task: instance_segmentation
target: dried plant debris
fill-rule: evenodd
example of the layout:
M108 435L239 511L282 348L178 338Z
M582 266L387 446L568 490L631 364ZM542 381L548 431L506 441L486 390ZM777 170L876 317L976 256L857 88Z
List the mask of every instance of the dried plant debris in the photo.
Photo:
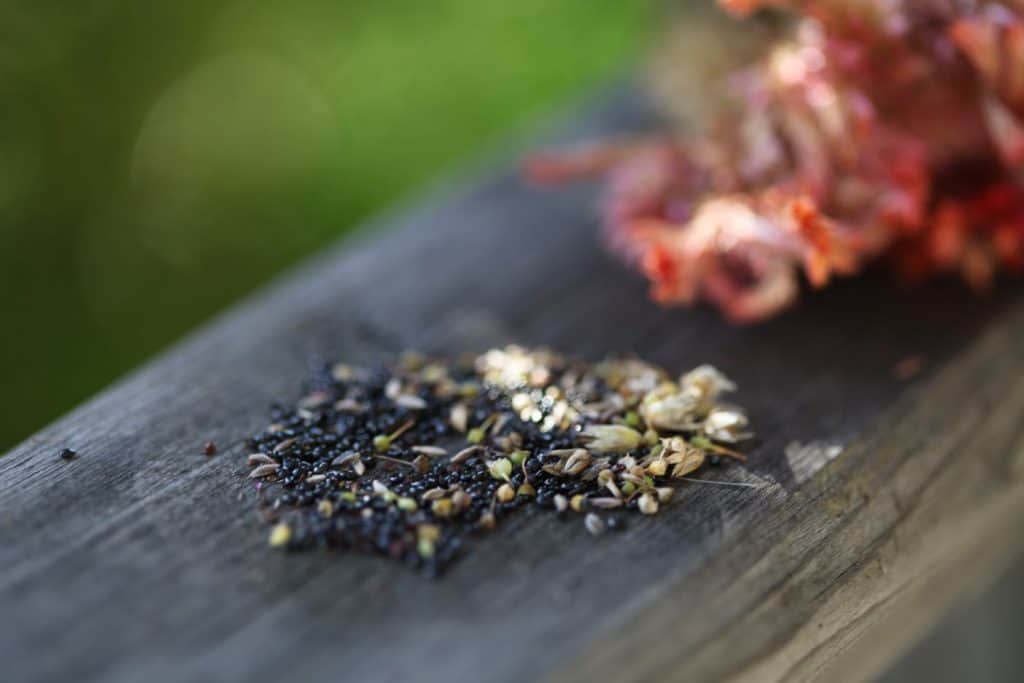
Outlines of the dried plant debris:
M269 427L249 440L248 476L257 482L263 519L271 524L270 546L295 549L321 546L358 549L381 554L433 574L443 571L475 533L489 531L515 510L533 505L564 518L577 517L582 527L595 536L624 527L624 512L655 515L670 503L675 488L705 464L719 465L723 458L744 459L734 445L751 436L743 411L720 400L736 386L716 369L705 364L675 379L658 367L633 359L610 359L592 365L543 350L529 350L513 346L449 362L406 353L390 368L366 369L340 364L315 371L305 396L294 405L275 407Z

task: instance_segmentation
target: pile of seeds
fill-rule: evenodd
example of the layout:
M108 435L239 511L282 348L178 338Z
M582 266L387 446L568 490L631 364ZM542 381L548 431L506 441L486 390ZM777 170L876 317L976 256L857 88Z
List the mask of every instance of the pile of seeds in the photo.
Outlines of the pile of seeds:
M337 363L314 372L305 396L293 406L274 408L270 427L250 439L249 476L257 482L262 513L272 526L269 545L294 549L321 546L359 549L381 554L434 574L446 568L472 533L488 531L514 510L530 505L556 511L562 518L577 515L588 532L597 535L623 526L622 511L633 510L652 516L673 497L673 485L707 463L718 464L723 457L744 459L731 445L747 437L747 419L739 409L719 403L721 394L736 387L712 366L703 365L674 380L661 369L635 359L612 359L589 365L545 350L494 349L478 357L442 362L407 353L391 367L370 370Z

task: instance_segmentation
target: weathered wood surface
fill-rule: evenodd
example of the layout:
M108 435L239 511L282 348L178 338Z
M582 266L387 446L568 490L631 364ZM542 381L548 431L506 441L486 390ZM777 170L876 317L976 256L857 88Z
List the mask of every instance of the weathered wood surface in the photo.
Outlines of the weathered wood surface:
M862 678L876 673L959 596L987 581L1021 549L1024 512L1024 300L1018 287L980 301L949 282L914 291L894 291L885 275L868 275L807 297L799 309L757 329L730 328L709 311L663 311L645 300L643 283L599 249L591 189L542 192L523 186L511 168L382 220L390 230L331 251L247 302L0 459L0 677L4 680L390 680L675 679L798 680L820 675ZM717 469L715 478L764 484L759 490L692 485L657 519L632 519L628 532L593 539L581 527L532 512L522 514L479 543L443 580L432 582L380 559L325 553L286 555L268 550L243 463L241 438L264 423L270 402L298 394L310 354L362 362L408 347L453 352L509 342L551 345L587 357L630 351L679 369L711 361L736 379L759 435L747 466ZM643 127L646 118L619 95L592 105L563 139ZM890 366L912 353L927 357L925 373L910 383L894 380ZM66 464L54 456L65 445L78 449L81 458ZM216 458L199 453L207 438L223 445Z

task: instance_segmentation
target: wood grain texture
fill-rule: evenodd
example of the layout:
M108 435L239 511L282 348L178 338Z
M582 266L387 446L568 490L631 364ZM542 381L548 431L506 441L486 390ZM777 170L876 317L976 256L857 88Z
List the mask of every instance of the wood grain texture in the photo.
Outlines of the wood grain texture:
M906 646L955 599L991 579L1021 550L1024 506L1024 297L1016 286L981 301L951 282L903 292L877 272L809 296L797 310L758 328L730 328L709 311L663 311L645 300L643 282L600 250L592 189L545 191L527 188L509 166L378 220L387 231L337 247L262 292L0 459L0 677L4 680L306 680L584 680L800 680L822 675L868 678ZM445 578L434 583L380 559L329 553L286 555L268 550L245 472L242 439L264 423L270 402L298 395L309 357L370 361L407 347L457 353L509 342L546 344L589 358L630 351L679 370L711 361L736 379L759 436L747 465L714 470L714 478L763 484L758 490L687 485L661 516L632 520L626 533L593 539L580 524L526 511L477 544ZM566 141L645 127L650 118L621 91L592 104L557 136ZM927 357L926 373L910 383L894 380L889 368L911 353ZM82 453L69 464L55 458L64 445ZM222 445L213 459L200 454L208 438Z

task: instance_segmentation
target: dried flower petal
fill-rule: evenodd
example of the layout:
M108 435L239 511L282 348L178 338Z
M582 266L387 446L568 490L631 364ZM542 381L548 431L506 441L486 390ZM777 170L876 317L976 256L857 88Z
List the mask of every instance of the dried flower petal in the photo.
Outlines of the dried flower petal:
M728 93L704 115L715 124L695 128L713 131L696 141L670 134L644 141L616 142L539 155L528 164L528 175L541 182L562 182L576 178L606 175L605 220L612 245L651 280L652 297L665 304L713 303L728 318L741 324L765 320L795 303L802 275L814 288L826 285L832 277L854 274L867 264L888 255L909 279L942 272L958 272L974 289L988 289L999 271L1024 272L1024 29L1024 6L1017 0L967 2L722 0L718 3L740 17L766 6L796 13L795 29L722 87L709 83L702 91ZM694 61L688 52L685 64L666 61L660 76L672 86ZM1008 200L996 206L988 201L995 192Z

